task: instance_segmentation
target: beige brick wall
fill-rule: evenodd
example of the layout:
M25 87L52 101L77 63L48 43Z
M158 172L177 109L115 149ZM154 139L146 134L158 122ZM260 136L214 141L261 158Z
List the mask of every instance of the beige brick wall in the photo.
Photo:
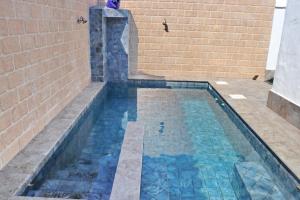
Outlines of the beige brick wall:
M83 25L79 25L75 22L78 16L88 17L88 0L0 0L0 169L20 151L40 130L78 94L87 86L90 80L90 76L88 30L88 24Z
M88 25L76 25L76 18L81 15L87 17L89 4L95 4L98 0L0 0L0 169L20 151L54 117L89 83L90 79ZM190 0L185 3L180 0L122 0L122 7L132 10L139 34L139 44L138 69L145 73L156 75L185 75L229 77L251 77L255 74L263 75L270 33L274 0ZM165 34L161 23L165 17L168 21L170 32Z
M263 77L265 68L267 55L275 0L190 0L186 1L180 0L123 0L121 4L123 8L127 8L131 10L137 26L139 34L139 43L138 70L148 74L173 76L180 75L223 77L246 78L252 77L257 74ZM165 33L162 23L165 17L169 25L170 33Z

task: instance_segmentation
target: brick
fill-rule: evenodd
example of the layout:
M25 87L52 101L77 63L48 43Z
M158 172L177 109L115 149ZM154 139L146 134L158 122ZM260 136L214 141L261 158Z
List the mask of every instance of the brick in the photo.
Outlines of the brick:
M24 25L23 20L8 20L8 27L9 33L10 35L14 35L23 34L24 32Z
M33 94L34 90L34 86L32 82L31 82L29 83L28 83L18 88L18 91L19 101L21 101L27 98Z
M30 14L32 18L38 19L42 17L42 10L40 5L32 4L31 3L30 10Z
M13 71L14 67L13 64L13 60L12 56L8 56L4 57L5 56L1 57L0 58L0 75L3 74Z
M40 62L42 59L42 53L40 49L34 49L36 50L31 50L33 51L29 52L29 61L32 65L33 64Z
M245 59L242 55L247 55L247 60L255 60L257 53L262 54L263 61L266 61L266 50L268 47L268 41L270 37L271 24L274 2L257 1L255 6L249 1L206 1L201 3L196 1L192 1L180 6L179 0L148 4L142 2L138 3L133 0L127 0L122 3L122 6L131 10L139 33L139 45L138 70L143 69L143 72L150 74L153 72L160 76L159 71L163 74L168 74L168 70L176 74L182 74L187 69L192 69L196 71L200 71L204 74L229 77L239 77L242 73L225 73L228 59L234 59L233 67L243 73L239 68L246 68L247 75L251 78L251 74L256 72ZM170 33L165 33L161 24L165 17L169 25ZM264 62L261 62L258 67L263 74L265 66ZM209 56L204 58L199 52L210 52ZM174 64L173 56L175 56L180 59ZM242 52L243 53L233 56L229 54ZM242 40L241 35L247 33L243 39ZM167 6L169 10L162 9ZM182 66L190 66L186 68L182 68Z
M6 148L2 153L0 157L1 161L2 161L2 165L4 166L17 154L20 150L19 142L20 141L16 140L13 142L8 146Z
M13 122L19 121L28 111L28 108L27 101L24 101L15 106L12 110L12 116Z
M26 131L20 136L19 141L20 149L22 149L27 146L30 141L36 136L36 132L35 129L30 129Z
M7 77L2 75L0 75L0 84L1 82L0 87L0 95L5 92L8 88L8 84Z
M37 33L38 31L38 21L36 20L26 20L25 23L25 32L28 33Z
M1 26L0 31L0 37L3 36L7 36L8 32L8 30L7 21L4 19L0 19L0 28Z
M14 57L14 65L15 69L19 69L24 67L28 65L29 61L28 63L28 54L26 53L18 53L20 54L15 54Z
M47 46L47 35L36 35L35 38L34 42L35 46L35 47L39 48Z
M34 48L35 46L35 37L32 35L26 35L22 36L20 40L21 44L21 47L23 51L25 50L29 50Z
M39 32L49 32L50 28L49 25L49 21L45 20L41 20L41 22L40 20L38 24L39 26Z
M12 0L1 0L0 3L0 17L11 17L15 16L15 12L14 7Z
M7 7L10 3L15 2L7 9L13 12L0 12L0 97L0 126L2 130L0 133L0 168L8 162L17 153L28 144L30 140L42 130L48 122L60 112L90 81L89 57L88 52L88 26L79 26L74 22L73 17L74 13L80 12L80 15L87 16L88 12L87 1L83 3L73 0L66 4L61 1L35 0L18 1L10 0L0 0L0 9L5 3ZM68 31L74 29L72 33ZM18 12L14 13L15 8ZM1 17L4 14L8 16Z
M18 1L16 4L16 10L19 12L16 12L16 14L17 18L22 19L27 19L31 17L30 6L31 5L26 2Z
M0 109L1 111L5 111L10 108L11 108L15 105L17 104L18 100L17 91L15 90L11 90L13 91L8 91L5 93L0 95Z
M25 79L25 75L23 70L18 70L13 72L8 75L8 87L11 89L13 89L24 83Z
M12 115L10 110L5 112L4 112L0 114L0 133L4 130L8 128L12 123Z
M5 145L1 139L1 134L0 137L0 156L1 154L5 149ZM0 169L2 169L4 167L2 162L1 155L0 157Z
M28 113L22 120L22 124L24 132L26 132L30 131L30 130L34 132L34 128L35 125L37 120L36 119L36 113L34 112L30 112L32 113ZM34 134L36 133L32 133Z
M39 94L35 93L33 94L29 97L27 98L28 106L28 112L32 112L33 111L38 107L40 102L38 100L38 95Z
M1 140L3 140L4 144L7 145L11 144L19 135L21 135L23 130L21 121L19 122L14 124L4 131L1 135Z
M20 45L19 38L17 37L7 37L2 39L0 44L2 48L2 52L5 54L15 53L16 52L20 51Z

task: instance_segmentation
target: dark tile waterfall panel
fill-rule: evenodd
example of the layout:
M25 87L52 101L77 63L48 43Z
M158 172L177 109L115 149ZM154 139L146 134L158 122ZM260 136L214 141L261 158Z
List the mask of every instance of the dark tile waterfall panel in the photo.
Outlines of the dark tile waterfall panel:
M103 20L102 13L102 9L93 7L94 8L90 8L90 13L89 17L90 25L90 51L91 73L92 81L103 81L103 74L104 76L103 69L103 37L102 24Z
M106 35L107 35L106 46L107 72L106 76L109 81L114 82L123 81L127 81L128 77L128 22L127 18L107 18Z
M104 39L104 76L105 74L104 80L111 82L124 82L128 80L129 63L130 51L129 47L130 35L130 25L129 21L130 11L126 10L103 9L103 21L104 27L103 25Z
M138 42L138 32L130 11L122 9L117 10L97 7L92 7L90 10L90 34L91 56L91 61L92 81L124 82L128 80L128 74L135 72L137 68Z

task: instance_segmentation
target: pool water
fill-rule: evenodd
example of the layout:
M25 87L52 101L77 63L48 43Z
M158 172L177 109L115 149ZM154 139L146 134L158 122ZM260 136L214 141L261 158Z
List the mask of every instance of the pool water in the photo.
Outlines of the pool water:
M144 151L141 194L141 199L237 199L234 189L231 184L235 163L242 162L253 161L261 163L260 159L258 155L237 128L226 115L209 93L205 90L181 89L175 89L171 90L163 89L155 90L144 89L139 91L141 99L139 106L138 120L141 120L145 122L146 129L144 141Z
M33 186L28 187L25 192L25 196L61 198L82 199L91 199L100 200L109 199L116 169L127 122L127 118L128 104L126 98L115 98L108 94L101 105L94 107L92 112L88 113L84 118L83 122L73 135L69 142L63 148L57 158L52 159L47 165L48 170L44 170L43 174L39 175L34 182Z
M104 99L99 106L93 107L92 111L84 117L83 121L73 135L52 160L48 162L46 170L42 170L25 192L24 195L29 196L101 200L109 199L121 149L127 122L132 121L142 122L145 126L143 159L140 200L183 200L187 199L211 200L218 199L222 200L249 199L251 195L260 195L266 191L270 194L269 199L282 199L289 193L277 176L273 174L269 167L251 145L240 129L233 123L217 100L205 89L171 88L149 88L123 87L117 85L110 87Z

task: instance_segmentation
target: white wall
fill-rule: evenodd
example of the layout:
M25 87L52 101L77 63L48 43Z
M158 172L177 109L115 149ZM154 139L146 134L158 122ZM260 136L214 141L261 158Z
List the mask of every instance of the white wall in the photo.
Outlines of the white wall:
M287 0L276 0L276 7L286 7L287 5Z
M285 9L287 1L288 0L277 0L276 3L276 7L274 11L273 21L271 37L270 43L268 56L266 69L269 70L275 70L277 65L278 60L278 56L282 34L283 27L285 15Z
M275 78L272 90L274 92L299 106L300 106L300 0L289 0L288 3L286 13L286 17L283 30L282 41L279 53L278 62L277 68L275 74Z

